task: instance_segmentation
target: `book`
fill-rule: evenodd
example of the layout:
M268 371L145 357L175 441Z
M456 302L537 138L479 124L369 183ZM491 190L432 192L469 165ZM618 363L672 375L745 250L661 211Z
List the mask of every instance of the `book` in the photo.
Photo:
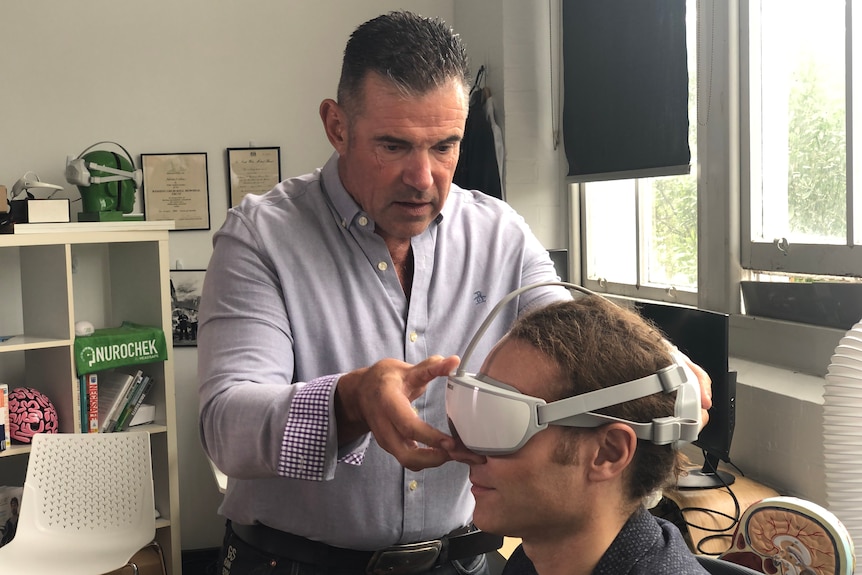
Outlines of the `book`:
M88 419L88 395L87 388L88 378L86 374L78 375L78 385L79 389L78 394L78 402L80 413L80 431L84 433L88 432L88 428L89 424Z
M129 396L117 418L117 421L115 429L118 431L122 431L125 423L129 420L131 413L151 378L147 375L142 375L141 379L136 382L132 390L130 391Z
M99 432L111 432L115 426L117 416L128 398L129 393L137 378L143 373L139 370L131 374L120 371L104 371L99 373L98 397L99 409Z
M0 430L0 451L6 450L11 444L11 438L9 406L9 391L8 384L0 384L0 426L3 426Z
M125 400L121 408L116 415L116 421L113 431L122 431L122 423L127 419L129 414L133 408L135 402L147 380L149 376L145 374L141 374L141 377L136 379Z
M98 388L99 376L95 373L87 374L87 405L88 409L87 420L87 432L92 433L97 433L99 429L99 411Z
M152 387L154 383L154 379L148 376L140 388L140 393L138 393L134 404L118 427L119 430L122 431L130 427L133 421L141 408L146 395Z
M131 385L126 391L126 393L117 409L113 415L108 429L105 430L108 432L119 431L118 421L124 411L133 401L133 396L140 388L143 383L146 376L141 369L136 371L135 377Z

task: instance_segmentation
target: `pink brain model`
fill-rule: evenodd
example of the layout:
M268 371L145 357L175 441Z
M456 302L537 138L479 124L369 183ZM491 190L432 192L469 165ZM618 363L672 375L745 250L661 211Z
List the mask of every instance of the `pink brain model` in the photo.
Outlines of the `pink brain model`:
M10 438L23 443L30 443L35 433L56 433L58 429L58 419L55 407L47 396L34 388L20 387L12 390L9 395Z

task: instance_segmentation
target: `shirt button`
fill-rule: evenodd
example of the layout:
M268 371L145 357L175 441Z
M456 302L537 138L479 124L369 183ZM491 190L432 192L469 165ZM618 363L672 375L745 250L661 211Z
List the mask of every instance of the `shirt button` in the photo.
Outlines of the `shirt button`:
M384 261L382 261L378 263L377 266L380 271L386 271L388 268L388 264Z
M415 491L418 487L418 482L415 480L411 480L408 485L408 489L411 491Z
M416 332L412 332L409 334L409 338L410 342L416 342L418 338L418 334Z
M368 224L368 220L367 217L363 216L358 217L358 221L359 225L364 227L365 226Z

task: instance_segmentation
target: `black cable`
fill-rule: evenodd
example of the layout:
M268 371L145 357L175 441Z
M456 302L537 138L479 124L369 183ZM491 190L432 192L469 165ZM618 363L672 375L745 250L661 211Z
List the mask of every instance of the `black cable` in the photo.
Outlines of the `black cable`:
M707 552L701 547L704 543L718 539L732 539L733 533L741 518L741 509L739 501L728 484L720 476L707 458L706 460L711 472L721 481L722 486L718 488L728 492L734 504L734 515L717 510L700 507L687 507L679 509L682 521L687 527L693 528L714 534L702 538L696 545L697 552L706 555L719 555L724 552ZM710 515L722 517L730 520L731 524L725 528L716 528L699 525L688 520L685 516L685 511L698 511ZM740 476L745 476L742 471L728 459L727 463L739 472ZM732 541L730 541L725 551L731 548Z

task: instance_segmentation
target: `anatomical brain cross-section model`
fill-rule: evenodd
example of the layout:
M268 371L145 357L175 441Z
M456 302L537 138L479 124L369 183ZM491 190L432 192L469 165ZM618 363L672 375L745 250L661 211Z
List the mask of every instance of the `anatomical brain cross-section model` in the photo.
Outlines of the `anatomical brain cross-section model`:
M735 531L731 548L722 555L722 559L746 566L762 573L778 575L852 575L855 568L855 557L852 539L844 526L834 514L814 503L793 497L774 497L764 499L750 506L743 514Z

